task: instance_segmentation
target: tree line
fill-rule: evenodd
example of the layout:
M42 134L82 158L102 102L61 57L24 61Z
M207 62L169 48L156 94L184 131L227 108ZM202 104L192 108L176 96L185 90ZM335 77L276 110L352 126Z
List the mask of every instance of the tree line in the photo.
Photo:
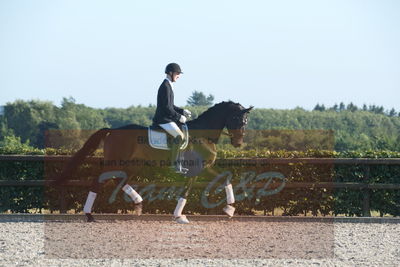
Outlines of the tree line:
M311 112L301 108L283 110L256 108L250 113L247 127L249 133L245 140L247 144L243 149L255 149L259 148L274 150L284 149L289 150L297 150L305 148L325 149L330 146L322 146L319 144L330 143L326 136L320 134L320 130L331 131L333 138L333 144L332 149L339 151L356 150L383 150L400 151L400 116L394 111L387 112L383 107L374 106L359 108L351 103L347 105L342 103L329 108L318 104ZM155 105L143 106L133 106L126 108L107 108L99 109L76 103L73 98L64 98L60 106L56 106L52 102L35 100L26 101L19 100L5 105L4 110L0 118L0 146L5 146L12 139L34 147L41 148L45 147L45 132L50 129L73 130L85 129L92 130L106 127L114 128L129 124L150 125L155 111ZM200 105L196 105L197 98L192 98L190 109L194 118L209 108L213 100L211 95L207 97L203 94L202 101L209 101Z
M368 111L377 114L386 115L392 117L396 116L400 116L400 112L398 112L393 108L389 110L386 110L383 106L371 105L367 106L365 103L361 108L351 102L347 105L346 105L342 102L339 104L335 104L331 107L327 107L326 108L324 104L317 104L314 108L313 110L318 111L337 111L335 112L348 111L354 112L357 111Z

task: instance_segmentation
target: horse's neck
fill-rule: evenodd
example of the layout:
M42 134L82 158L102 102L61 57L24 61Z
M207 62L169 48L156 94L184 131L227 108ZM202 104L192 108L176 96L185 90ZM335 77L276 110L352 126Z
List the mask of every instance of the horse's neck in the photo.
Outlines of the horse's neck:
M219 113L219 116L215 116L215 118L211 119L201 118L203 119L196 119L188 122L189 134L192 136L197 137L201 137L211 141L215 143L217 143L219 139L223 129L225 126L225 120Z
M215 122L212 124L194 120L189 122L188 123L189 133L191 140L190 144L192 149L201 155L202 158L207 164L209 166L213 164L216 160L217 154L216 144L217 144L224 126L219 125ZM206 168L208 166L203 166Z
M193 138L200 139L204 139L208 142L211 142L217 144L222 132L222 129L189 129L189 136Z

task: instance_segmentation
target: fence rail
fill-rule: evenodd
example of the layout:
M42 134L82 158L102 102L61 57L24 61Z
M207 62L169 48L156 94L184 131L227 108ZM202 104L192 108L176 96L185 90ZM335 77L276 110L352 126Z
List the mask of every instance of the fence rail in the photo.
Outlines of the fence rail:
M220 159L216 161L216 165L221 164L232 163L239 164L249 162L257 164L273 164L280 165L301 163L304 164L317 164L344 165L359 165L364 167L363 182L354 183L350 182L319 182L315 183L307 182L287 182L284 188L328 188L363 190L363 216L370 217L370 196L371 190L400 190L400 183L389 184L385 183L367 183L370 177L370 166L379 165L383 165L400 166L400 158L371 159L367 158L232 158L230 159ZM38 162L42 161L55 162L63 162L69 159L71 156L63 156L23 155L0 155L0 161L17 161ZM21 180L16 180L15 177L9 177L9 180L0 180L0 187L17 186L28 187L43 186L50 185L53 180L35 180L31 179ZM87 181L75 180L71 180L66 183L66 186L76 186L89 187L91 183ZM64 196L66 191L66 188L61 188L60 197L60 210L62 214L66 212ZM101 162L103 157L88 157L86 162ZM156 187L171 186L181 186L185 184L177 183L172 184L158 183ZM196 183L194 187L205 187L208 183ZM264 184L259 183L255 183L255 188L264 186ZM400 181L400 177L395 177L395 181ZM271 188L278 186L272 183ZM139 187L146 185L138 183Z
M324 164L347 165L400 165L400 158L381 158L377 159L369 158L229 158L227 159L217 159L217 163L222 161L225 162L229 161L236 162L243 161L241 162L251 161L256 163L277 164L299 163L312 164ZM57 155L46 156L44 155L0 155L0 161L63 161L68 160L71 156ZM102 160L104 158L96 156L91 157L87 157L86 161L93 162L97 162Z

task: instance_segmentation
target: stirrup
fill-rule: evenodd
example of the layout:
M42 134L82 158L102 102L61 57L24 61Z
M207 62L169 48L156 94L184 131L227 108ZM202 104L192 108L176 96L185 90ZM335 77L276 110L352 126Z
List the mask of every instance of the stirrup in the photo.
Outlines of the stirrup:
M182 167L183 166L179 163L173 166L170 167L176 172L174 173L186 174L189 170L189 169Z

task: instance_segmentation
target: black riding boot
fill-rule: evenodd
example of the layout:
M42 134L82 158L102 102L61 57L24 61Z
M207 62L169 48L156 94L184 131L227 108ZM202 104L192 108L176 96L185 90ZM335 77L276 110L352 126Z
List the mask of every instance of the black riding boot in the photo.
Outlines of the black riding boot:
M187 168L183 168L182 165L180 157L180 148L183 143L183 140L181 136L179 135L173 139L171 147L171 168L177 173L185 174L189 171L188 170Z

